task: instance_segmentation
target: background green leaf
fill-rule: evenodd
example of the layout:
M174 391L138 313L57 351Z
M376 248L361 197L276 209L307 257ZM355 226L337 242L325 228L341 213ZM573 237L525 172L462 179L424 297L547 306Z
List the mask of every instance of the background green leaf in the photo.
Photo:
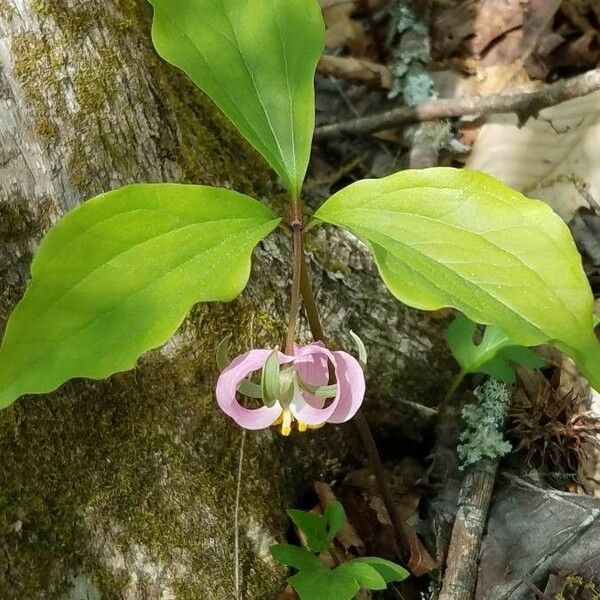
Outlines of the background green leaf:
M327 531L328 523L324 516L314 513L295 509L291 509L286 512L290 518L299 530L303 532L306 537L306 542L309 548L314 552L320 552L328 546L331 540Z
M398 581L401 581L409 577L409 572L401 566L391 561L377 557L361 557L353 560L354 563L365 563L376 570L387 583Z
M551 341L576 360L594 387L600 389L600 347L593 332L593 297L581 265L581 260L567 226L547 205L527 198L488 175L462 169L434 168L404 171L378 180L366 180L355 183L337 193L322 205L315 215L320 220L347 228L370 244L383 279L393 294L408 305L428 310L454 306L476 322L494 325L519 345L532 346Z
M314 125L314 76L318 60L324 48L324 26L317 0L176 0L149 0L154 7L153 39L156 49L164 59L182 69L202 90L206 92L246 138L264 157L280 176L293 194L298 196L307 168Z
M349 579L355 579L358 585L362 588L374 590L381 590L386 589L387 585L385 580L378 570L373 567L369 564L364 562L351 561L340 564L335 570L341 575Z
M243 290L249 278L251 253L255 245L277 226L279 219L267 208L251 198L229 190L200 186L169 184L147 184L128 186L94 198L66 215L45 237L33 262L31 284L8 321L0 353L0 409L25 393L47 393L73 377L105 378L115 372L130 369L142 353L163 343L179 326L192 305L198 301L230 301Z
M514 382L516 378L512 363L531 368L541 368L544 364L544 360L530 349L516 345L496 327L490 325L485 327L480 343L477 344L472 340L478 325L463 315L459 315L450 325L447 332L447 339L450 350L460 366L463 374L479 372L487 374L501 381L508 382Z
M330 541L332 541L345 524L346 518L345 512L343 506L340 502L336 501L328 505L325 511L324 516L327 525L326 526L327 534Z
M287 544L277 544L270 547L270 551L275 560L283 564L299 570L310 570L314 569L327 570L326 566L318 557L307 550L300 547Z
M301 600L351 600L359 590L360 586L355 577L350 576L342 571L336 570L316 570L301 571L289 579L288 581L297 592Z

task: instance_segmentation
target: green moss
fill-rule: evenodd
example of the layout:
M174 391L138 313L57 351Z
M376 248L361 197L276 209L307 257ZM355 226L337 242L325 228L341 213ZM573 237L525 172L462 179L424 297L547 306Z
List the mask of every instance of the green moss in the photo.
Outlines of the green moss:
M0 413L0 454L4 457L0 478L0 534L12 561L7 570L0 569L0 596L6 600L56 597L66 588L65 573L88 572L104 598L113 599L129 575L107 567L91 548L105 538L117 541L118 549L126 555L134 544L143 548L156 564L170 565L185 556L187 574L178 582L178 598L198 598L198 590L227 589L233 579L230 553L219 555L210 546L210 539L231 539L235 486L232 479L237 467L240 433L216 411L211 391L216 374L211 355L225 324L241 323L244 334L236 336L235 346L245 345L249 334L243 324L252 319L253 335L260 340L272 335L260 313L254 318L246 300L229 304L197 308L184 327L183 336L202 330L203 346L172 360L155 351L146 357L136 371L118 375L105 382L72 382L49 397L31 397ZM275 478L266 489L261 472L253 473L267 451L275 473L281 472L281 455L269 434L248 437L242 503L267 531L282 525L278 508L291 501ZM273 598L281 583L282 571L271 563L252 560L255 571L248 582L253 590L271 590ZM254 550L247 540L241 557L244 564Z
M93 115L106 106L114 96L117 88L115 78L119 62L117 54L113 51L104 48L94 60L85 61L79 68L74 77L75 92L80 108L80 114L87 116Z
M0 0L0 18L6 21L11 21L15 13L15 10L13 6L4 0Z
M104 126L120 101L126 104L132 100L129 95L123 96L123 80L133 92L133 101L140 104L140 110L149 114L157 113L163 122L158 132L157 144L165 159L181 167L181 181L229 186L254 195L269 195L272 191L272 176L262 158L245 142L205 95L181 73L158 58L150 41L151 9L146 1L118 0L113 4L95 3L72 7L67 0L36 0L33 6L41 22L41 35L23 34L17 38L15 52L15 73L22 82L36 121L36 133L45 140L60 142L67 148L65 160L72 183L84 193L97 179L97 163L111 163L124 177L133 178L140 170L128 149L123 147L122 139L136 139L136 132L121 131L118 138ZM143 49L145 64L133 63L127 49L118 46L101 48L89 59L77 57L70 64L78 70L66 77L63 52L64 47L77 48L94 27L113 33L116 40L126 33L137 41L136 47ZM70 96L72 78L77 110L67 107L64 99ZM120 121L120 128L135 128L137 124ZM67 41L56 42L56 27ZM147 73L151 74L151 95L147 91Z

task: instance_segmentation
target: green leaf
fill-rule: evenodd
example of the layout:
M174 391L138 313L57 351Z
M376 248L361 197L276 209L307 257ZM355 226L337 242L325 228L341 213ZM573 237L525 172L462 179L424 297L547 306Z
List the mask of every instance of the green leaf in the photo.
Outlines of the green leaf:
M519 345L534 346L550 341L576 360L594 388L600 389L600 346L593 332L593 297L576 248L567 226L547 205L527 198L488 175L462 169L435 168L405 171L377 180L366 180L355 183L337 193L322 205L315 215L320 220L347 228L369 244L386 285L397 298L409 305L426 310L455 307L476 322L494 325Z
M346 521L346 517L344 509L341 503L337 501L330 503L326 509L324 515L327 533L329 540L332 541L344 525Z
M530 349L514 345L512 341L494 326L487 326L478 345L472 340L478 325L463 315L459 315L450 325L447 332L447 339L450 350L460 365L463 373L481 372L505 382L515 382L515 374L511 362L532 368L541 368L544 364L543 359Z
M301 571L288 580L299 596L301 600L351 600L355 595L359 591L360 587L355 577L349 576L338 568L334 570L317 570Z
M365 563L377 570L380 575L382 576L386 583L389 583L397 581L401 581L409 577L409 572L401 566L388 560L377 557L363 557L354 559L353 563Z
M277 544L270 547L270 551L275 560L283 564L299 570L327 570L327 568L319 558L307 550L300 547L287 544Z
M171 184L148 184L128 186L94 198L67 214L45 237L32 264L32 282L9 320L0 352L0 408L7 406L24 393L48 393L73 377L104 378L116 372L132 368L141 354L162 344L179 326L195 302L228 301L240 294L248 281L251 253L256 244L277 226L279 219L267 208L251 198L228 190L209 187Z
M373 590L384 590L387 586L386 581L380 573L373 567L367 563L353 561L340 564L335 570L346 579L354 579L360 587Z
M298 529L302 531L306 537L306 542L309 548L314 552L321 552L329 545L330 541L327 528L327 521L323 516L318 514L294 509L291 509L286 512Z
M149 0L154 7L152 37L157 51L164 59L182 69L218 106L278 173L294 196L298 196L307 168L314 125L314 76L317 63L324 47L324 26L317 0L177 0Z

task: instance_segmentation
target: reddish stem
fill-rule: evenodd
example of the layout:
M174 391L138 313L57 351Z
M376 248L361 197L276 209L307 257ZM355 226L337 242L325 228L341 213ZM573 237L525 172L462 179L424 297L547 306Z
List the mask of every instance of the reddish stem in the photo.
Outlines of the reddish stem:
M303 224L302 209L300 201L295 200L292 205L292 212L290 221L290 225L292 229L293 255L292 268L292 286L289 315L285 345L285 353L289 355L293 355L293 351L296 332L296 326L301 304L301 284L303 256Z

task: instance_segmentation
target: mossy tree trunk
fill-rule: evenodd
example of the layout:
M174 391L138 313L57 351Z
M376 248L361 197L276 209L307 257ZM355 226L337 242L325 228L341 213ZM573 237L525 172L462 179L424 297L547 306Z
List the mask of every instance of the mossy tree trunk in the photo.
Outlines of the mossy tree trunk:
M217 341L232 332L235 349L277 344L282 336L289 278L287 238L277 235L264 242L255 254L253 281L241 298L227 305L197 306L175 337L162 348L144 357L135 372L119 374L104 382L71 382L50 396L26 398L0 414L0 597L4 599L99 598L108 599L179 598L222 600L233 598L233 519L240 432L215 410L212 390L217 373L212 354ZM201 93L154 54L149 41L150 9L143 0L0 0L0 332L26 284L31 257L44 232L66 211L92 195L135 181L187 181L232 187L261 198L275 206L282 202L277 185L262 162ZM448 375L438 324L400 306L384 290L365 251L347 236L320 229L308 241L328 331L341 343L350 327L360 333L371 350L371 405L380 411L398 398L430 402ZM284 508L312 478L334 476L354 443L354 430L348 425L284 441L269 431L248 435L241 494L239 565L245 599L274 598L286 575L268 557L268 546L285 535Z

